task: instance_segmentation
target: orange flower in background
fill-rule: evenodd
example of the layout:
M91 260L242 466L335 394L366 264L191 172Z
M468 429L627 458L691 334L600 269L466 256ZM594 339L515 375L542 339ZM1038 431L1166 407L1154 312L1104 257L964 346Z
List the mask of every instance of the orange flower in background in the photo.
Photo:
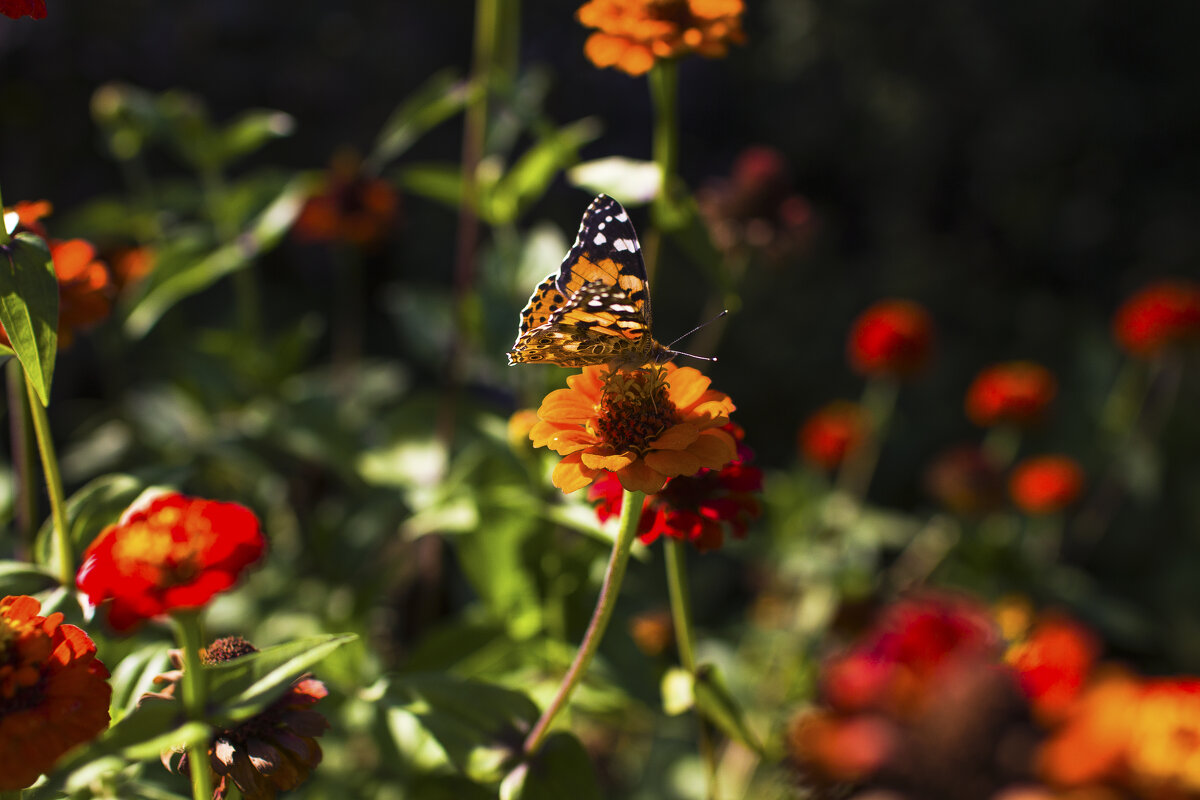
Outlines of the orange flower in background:
M1058 787L1077 787L1103 783L1120 778L1124 773L1124 763L1142 690L1137 678L1122 672L1111 671L1091 681L1074 706L1068 718L1040 748L1037 757L1039 774L1048 782Z
M1148 286L1131 296L1118 310L1113 321L1114 335L1121 347L1131 354L1140 357L1150 357L1169 347L1200 339L1200 284L1182 280L1165 280Z
M919 371L925 364L929 356L933 339L933 328L930 316L920 305L906 300L893 299L881 301L870 307L857 318L852 325L847 347L848 357L853 368L862 375L873 376L909 377Z
M122 291L142 280L154 270L156 255L152 248L145 246L140 247L124 247L112 252L109 258L110 270L117 290Z
M29 16L36 20L46 18L47 12L44 0L0 0L0 13L14 19L24 16Z
M1014 468L1009 485L1010 494L1015 504L1024 512L1034 515L1051 514L1063 510L1077 499L1083 488L1084 478L1082 469L1074 459L1060 455L1048 455L1027 459Z
M614 67L634 76L648 72L659 59L673 58L696 52L707 57L720 57L726 55L729 44L744 42L744 35L741 28L742 0L591 0L578 9L577 18L584 26L597 29L585 42L585 55L598 67Z
M615 473L626 490L654 493L662 489L668 478L695 474L702 469L719 469L737 456L736 441L723 429L735 407L728 395L709 388L710 380L695 369L666 364L661 367L625 372L602 366L586 366L581 373L568 377L568 388L549 393L538 410L539 420L529 433L535 447L547 447L565 457L553 470L553 485L568 493L588 486L605 472Z
M967 390L965 402L966 415L975 424L986 427L1004 423L1028 426L1040 421L1057 391L1057 383L1051 372L1041 365L1028 361L1013 361L990 366L979 373Z
M89 637L75 625L62 624L62 613L40 616L40 602L29 596L7 596L0 600L0 791L16 791L31 785L68 750L99 735L108 726L111 691L105 666L95 658L96 647Z
M13 206L4 210L8 213L16 213L18 220L19 230L24 229L36 234L46 239L46 232L41 220L52 213L53 207L49 201L40 200L38 201L20 201Z
M361 160L353 153L343 151L335 155L322 188L307 200L296 221L293 230L297 238L311 242L343 242L361 248L370 248L379 245L397 224L401 199L392 185L383 179L367 175L362 170Z
M256 715L232 728L218 731L208 745L209 766L214 777L214 798L225 798L234 785L246 800L273 800L279 792L288 791L305 782L322 759L322 750L316 739L328 729L329 723L323 715L311 707L329 693L322 682L306 675L295 680L282 697ZM215 641L201 652L202 663L209 665L218 664L258 651L253 645L239 637L226 637ZM154 679L156 683L167 684L162 691L143 695L142 702L149 698L172 698L183 675L181 653L174 649L170 654L175 669ZM185 775L190 768L187 752L168 751L162 754L162 763L171 770Z
M835 470L846 457L865 441L870 431L870 425L863 410L858 405L848 401L834 401L815 412L805 421L798 434L799 449L806 459L825 470Z
M1132 719L1127 760L1134 787L1146 789L1152 797L1194 797L1200 793L1200 678L1155 679L1146 683Z
M1039 621L1026 638L1013 644L1006 655L1006 660L1017 670L1022 688L1029 699L1037 717L1045 723L1055 722L1064 718L1083 689L1099 651L1099 644L1091 633L1072 620L1051 616Z
M177 609L198 608L208 603L214 595L233 587L243 570L260 558L266 546L256 515L241 505L187 497L173 492L154 496L148 503L131 507L117 524L108 526L86 549L76 583L92 605L106 604L108 621L117 632L128 632L142 622Z

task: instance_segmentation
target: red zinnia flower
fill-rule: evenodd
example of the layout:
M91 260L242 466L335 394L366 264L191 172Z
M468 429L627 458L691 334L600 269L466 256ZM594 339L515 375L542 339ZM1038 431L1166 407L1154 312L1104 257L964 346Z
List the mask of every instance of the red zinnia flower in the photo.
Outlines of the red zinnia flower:
M846 401L835 401L814 412L801 427L798 437L800 449L804 457L825 470L832 470L838 467L847 455L860 446L869 434L869 423L863 410L856 404Z
M86 549L76 582L79 588L95 606L110 601L107 618L114 629L124 633L147 619L178 609L202 607L216 594L233 586L244 569L260 558L266 546L256 515L241 505L187 497L174 493L160 494L144 505L131 507L118 523L105 529Z
M1119 344L1128 352L1136 356L1145 357L1153 356L1167 347L1200 338L1200 284L1182 280L1166 280L1147 286L1132 296L1118 309L1113 322L1114 334Z
M1020 683L1039 718L1047 723L1063 719L1082 690L1097 656L1099 646L1094 637L1080 625L1068 619L1051 617L1039 622L1027 638L1013 645L1007 655L1007 659L1019 673Z
M848 357L854 369L863 375L906 377L918 372L926 363L932 346L933 328L929 314L918 304L905 300L893 299L879 302L866 310L853 322L847 346Z
M279 792L292 790L304 782L322 759L322 750L316 739L330 726L326 718L311 707L329 693L322 682L305 674L295 681L283 696L256 715L232 728L218 731L208 746L208 765L215 778L213 800L224 800L235 785L244 800L273 800ZM217 640L201 652L203 664L217 664L258 651L253 645L239 637L227 637ZM174 696L182 674L180 653L172 650L171 657L176 669L155 678L155 682L168 684L162 691L143 696L167 698ZM162 754L162 762L168 769L186 774L190 768L187 752L168 751Z
M701 553L720 548L727 530L736 538L744 538L749 522L761 513L758 496L762 488L762 472L746 464L754 455L741 441L744 434L739 426L729 423L722 428L738 441L738 457L719 469L700 469L696 474L670 478L659 492L645 498L638 531L643 544L650 544L661 535L691 542ZM609 472L597 480L589 490L588 499L597 503L596 513L602 522L620 514L623 494L619 477Z
M1056 513L1067 507L1077 499L1082 490L1084 479L1083 471L1074 459L1060 455L1048 455L1027 459L1015 467L1009 483L1010 493L1015 504L1026 513L1036 515Z
M46 18L47 12L44 0L0 0L0 13L14 19L27 15L35 19Z
M378 246L397 223L401 199L394 187L385 180L364 174L359 157L349 152L340 152L335 155L323 188L307 200L294 225L294 234L301 240L316 242L342 241L361 248Z
M48 772L66 751L99 735L108 725L111 688L107 682L108 673L103 664L95 658L96 647L89 637L78 627L62 623L62 613L39 616L40 602L29 596L10 596L0 599L0 791L17 791L33 784L41 773Z
M965 402L966 414L975 424L986 427L1006 422L1026 427L1039 421L1057 392L1056 378L1045 367L1029 361L1015 361L993 365L980 372L968 389Z

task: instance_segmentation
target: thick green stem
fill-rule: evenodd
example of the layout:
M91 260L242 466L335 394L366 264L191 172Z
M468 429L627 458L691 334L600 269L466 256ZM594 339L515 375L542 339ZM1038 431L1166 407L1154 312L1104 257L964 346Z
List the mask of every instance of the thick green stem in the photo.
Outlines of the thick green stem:
M74 585L74 558L67 527L63 486L46 410L39 399L33 386L26 376L26 391L50 502L54 531L54 538L59 558L58 572L61 585L69 587Z
M206 691L200 653L203 639L203 630L200 610L176 612L172 618L183 659L182 700L187 718L192 721L205 722ZM201 741L190 744L188 751L189 770L194 800L212 800L213 795L207 741Z
M565 706L574 690L586 672L598 648L613 613L642 511L644 493L624 490L618 533L614 543L594 612L580 647L557 692L525 740L523 751L530 755L536 752L544 740L555 717Z
M681 666L696 679L697 669L692 627L691 608L686 567L685 543L677 539L667 537L664 542L668 588L672 618ZM717 797L717 765L714 748L710 733L702 714L697 713L698 741L701 757L705 765L709 798Z
M34 476L35 467L33 442L34 438L28 398L26 393L24 368L16 357L9 359L6 369L6 377L9 406L11 444L16 496L14 506L14 515L18 538L18 551L26 551L32 543L37 513L37 491Z
M678 86L678 64L673 60L662 60L655 65L648 76L655 118L654 123L652 149L654 162L659 166L663 183L660 199L669 204L672 185L678 168L679 134L677 106Z

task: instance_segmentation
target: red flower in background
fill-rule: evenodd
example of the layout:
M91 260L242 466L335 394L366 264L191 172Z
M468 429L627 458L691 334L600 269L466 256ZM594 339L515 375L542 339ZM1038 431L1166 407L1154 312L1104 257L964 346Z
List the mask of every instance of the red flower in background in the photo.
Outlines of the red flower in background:
M29 16L36 20L46 18L47 12L44 0L0 0L0 13L14 19L24 16Z
M1140 357L1150 357L1169 347L1200 338L1200 284L1182 280L1165 280L1148 286L1134 294L1118 309L1113 322L1114 335L1121 347L1131 354Z
M1057 382L1049 370L1038 364L1027 361L1014 361L993 365L981 371L967 390L965 405L967 417L977 425L987 427L1005 423L1027 426L1039 422L1057 392Z
M94 738L108 726L111 691L105 666L95 658L96 647L89 637L75 625L62 624L62 613L40 616L40 602L29 596L7 596L0 600L0 791L17 791L34 783L39 775L50 770L59 757L73 747Z
M743 538L750 522L762 512L758 497L762 488L762 472L746 463L753 458L753 452L743 444L744 431L733 422L721 427L737 441L737 458L718 469L701 468L696 474L670 478L659 492L646 497L637 530L642 542L648 545L663 535L692 543L701 553L716 549L722 545L726 531L736 538ZM596 504L597 515L602 522L620 514L623 496L621 482L614 473L606 473L589 488L588 499Z
M798 436L799 449L805 458L825 470L835 470L849 454L862 444L869 434L869 423L863 410L856 404L846 401L835 401L814 412L801 427Z
M1083 689L1099 652L1099 644L1091 633L1070 619L1052 616L1041 619L1025 639L1014 644L1008 651L1007 660L1017 670L1021 685L1039 719L1044 722L1054 722L1064 718Z
M340 152L335 155L326 177L324 186L307 200L296 221L293 230L298 239L313 242L343 242L362 248L370 248L379 245L399 221L400 197L392 185L383 179L370 176L363 172L360 159L350 152Z
M147 504L130 508L118 523L107 528L86 548L76 584L94 606L108 603L108 619L115 631L127 632L144 621L173 610L203 607L215 594L232 588L245 568L259 559L266 546L256 515L241 505L187 497L173 492L155 497Z
M1009 485L1010 494L1015 504L1026 513L1034 515L1051 514L1062 510L1075 501L1081 493L1084 481L1083 470L1073 458L1060 455L1048 455L1027 459L1014 468Z
M848 357L853 368L861 374L872 376L908 377L919 371L928 360L933 340L933 326L929 314L919 305L908 300L893 299L880 301L863 312L853 323L847 346Z

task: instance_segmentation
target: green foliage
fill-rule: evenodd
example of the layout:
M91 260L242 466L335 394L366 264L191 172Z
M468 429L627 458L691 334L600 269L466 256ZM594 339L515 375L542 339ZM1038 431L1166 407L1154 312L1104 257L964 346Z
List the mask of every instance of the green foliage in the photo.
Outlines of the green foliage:
M12 350L21 363L42 405L48 405L57 350L59 304L57 279L47 245L40 237L21 232L0 247L0 323L8 335Z

